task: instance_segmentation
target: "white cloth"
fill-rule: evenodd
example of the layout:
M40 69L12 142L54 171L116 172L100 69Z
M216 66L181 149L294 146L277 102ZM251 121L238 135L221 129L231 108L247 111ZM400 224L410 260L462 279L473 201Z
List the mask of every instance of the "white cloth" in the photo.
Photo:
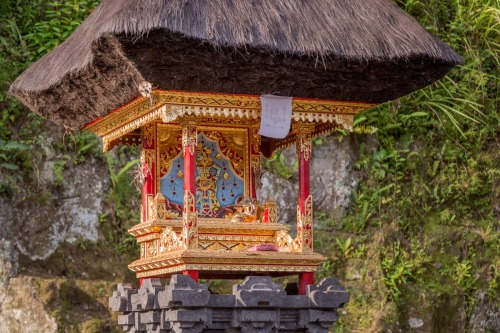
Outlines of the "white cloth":
M288 134L290 130L292 114L292 97L286 97L270 95L262 95L260 98L262 107L260 128L259 133L260 135L272 138L279 138L277 139L285 138Z

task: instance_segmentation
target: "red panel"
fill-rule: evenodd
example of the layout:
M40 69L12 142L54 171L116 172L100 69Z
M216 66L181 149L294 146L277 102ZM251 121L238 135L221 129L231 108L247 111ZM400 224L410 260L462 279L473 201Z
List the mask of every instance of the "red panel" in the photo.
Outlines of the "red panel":
M299 171L298 169L299 175L299 205L301 212L304 212L304 204L310 194L310 183L309 164L309 160L304 159L304 152L301 152L299 158Z

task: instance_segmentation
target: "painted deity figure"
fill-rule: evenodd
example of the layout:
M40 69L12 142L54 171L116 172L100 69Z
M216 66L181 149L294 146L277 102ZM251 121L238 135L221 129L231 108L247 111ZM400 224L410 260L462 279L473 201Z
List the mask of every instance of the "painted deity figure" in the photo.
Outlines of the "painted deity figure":
M209 147L199 144L196 158L197 160L197 198L196 203L199 208L199 216L210 216L215 217L217 212L220 208L220 203L217 197L217 181L221 173L221 168L213 161L211 156L212 152Z

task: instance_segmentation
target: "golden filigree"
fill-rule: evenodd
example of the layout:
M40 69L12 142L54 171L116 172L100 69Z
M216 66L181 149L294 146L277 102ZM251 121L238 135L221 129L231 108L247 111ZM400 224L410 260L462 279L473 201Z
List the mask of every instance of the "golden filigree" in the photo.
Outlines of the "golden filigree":
M265 204L265 211L264 216L267 217L267 221L264 222L268 223L273 224L277 223L277 204L275 200L267 200Z
M252 126L251 128L252 148L252 154L260 154L261 138L261 137L258 132L259 132L259 127L257 126Z
M165 220L174 218L179 217L179 213L174 211L170 210L167 209L166 199L161 192L158 192L154 199L154 203L153 212L152 218L156 220Z
M147 209L146 221L149 221L155 218L153 217L156 216L156 206L154 202L154 198L153 195L147 195L147 200L146 198L147 203L148 211Z
M186 245L183 241L182 236L178 236L173 229L169 227L165 227L160 235L159 242L160 246L159 247L159 254L166 252L170 252L173 251L186 249Z
M140 155L140 160L142 167L143 178L142 176L141 178L143 179L148 176L152 176L152 168L155 161L155 150L151 149L142 149Z
M312 139L312 133L314 130L314 124L299 122L293 125L293 130L295 134L296 138L296 147L298 157L302 153L305 160L309 161L311 155Z
M339 114L334 116L336 116L336 117L335 121L344 129L350 132L352 132L353 128L352 125L354 116L352 115L343 115Z
M195 198L193 194L189 191L185 190L184 194L184 198L183 221L183 236L184 242L188 248L198 248L198 236L197 213L195 203Z
M304 210L302 213L299 206L297 206L297 219L298 217L297 226L297 239L298 245L303 253L313 253L313 208L312 195L309 195L304 203Z
M155 124L153 123L147 123L149 124L145 124L142 128L141 135L142 137L143 147L151 148L153 147L155 132Z
M214 242L212 243L199 243L199 249L211 251L244 251L249 247L255 245L255 243L248 243L250 244L240 243Z
M192 154L196 154L197 142L197 129L196 122L190 121L189 121L182 124L182 147L184 148L184 152L185 154L187 148L189 148L189 153Z
M155 240L151 241L146 243L147 255L149 257L153 257L157 255L158 253L157 241Z
M149 101L142 99L134 101L100 120L88 125L85 129L91 131L104 138L105 146L119 137L156 120L162 120L166 122L174 121L185 115L213 118L227 119L227 122L233 122L239 119L258 119L260 115L260 103L259 96L250 96L207 94L183 92L161 91L153 91L154 105L150 106ZM333 123L339 121L346 124L349 129L349 118L345 117L341 119L334 117L335 115L352 116L363 110L375 105L369 104L332 101L317 101L294 99L292 103L292 120L297 121L324 122Z
M244 179L244 191L245 195L250 195L250 182L246 180L250 178L250 168L248 146L248 128L236 128L229 126L225 123L219 126L209 125L211 126L197 124L197 134L202 133L208 138L218 142L218 147L221 151L222 155L227 158L230 162L229 166L235 174ZM157 182L157 188L160 188L160 180L169 172L173 161L180 156L174 153L182 151L182 145L177 145L172 135L167 143L177 146L171 153L165 154L166 149L168 149L159 138L164 137L163 133L169 131L179 133L179 142L182 142L181 133L181 126L176 124L158 124L158 148L160 152L159 159L156 170L161 176L156 178ZM240 137L244 142L243 146L234 145L231 147L226 140L231 140L236 136ZM213 118L212 123L217 122Z

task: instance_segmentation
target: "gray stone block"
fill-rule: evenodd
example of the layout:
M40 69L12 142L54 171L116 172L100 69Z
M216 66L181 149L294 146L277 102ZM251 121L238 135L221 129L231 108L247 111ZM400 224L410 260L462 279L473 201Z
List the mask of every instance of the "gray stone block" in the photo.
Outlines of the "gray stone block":
M161 283L160 279L144 279L141 287L136 294L131 297L133 309L138 310L150 310L159 309L158 298L158 293L163 291L165 289Z
M165 313L165 320L170 322L170 326L173 332L186 333L197 333L202 332L205 327L210 327L212 323L211 312L207 309L177 309L175 310L171 310Z
M136 294L137 290L133 288L132 284L128 283L118 284L117 291L113 292L112 296L109 299L109 305L113 312L117 312L132 311L131 298L132 294Z
M189 275L173 275L170 281L170 284L166 286L164 291L160 292L158 296L158 303L161 308L172 307L202 307L207 306L210 298L210 294L207 284L197 284Z
M307 328L307 332L314 333L319 333L328 332L328 330L338 319L337 311L333 310L328 311L326 310L319 310L311 309L307 312L309 312L309 321L306 325Z
M259 333L276 332L280 324L279 315L279 310L265 309L242 309L241 311L237 311L233 317L231 325L234 328L240 328L241 332L248 333Z
M309 298L309 306L312 308L338 308L349 302L349 295L343 287L338 284L338 280L334 278L325 278L317 285L311 285L307 286L307 294Z
M236 306L249 307L280 307L287 297L286 292L278 285L273 282L271 277L265 276L251 276L246 278L242 284L233 286L233 293L236 298Z

